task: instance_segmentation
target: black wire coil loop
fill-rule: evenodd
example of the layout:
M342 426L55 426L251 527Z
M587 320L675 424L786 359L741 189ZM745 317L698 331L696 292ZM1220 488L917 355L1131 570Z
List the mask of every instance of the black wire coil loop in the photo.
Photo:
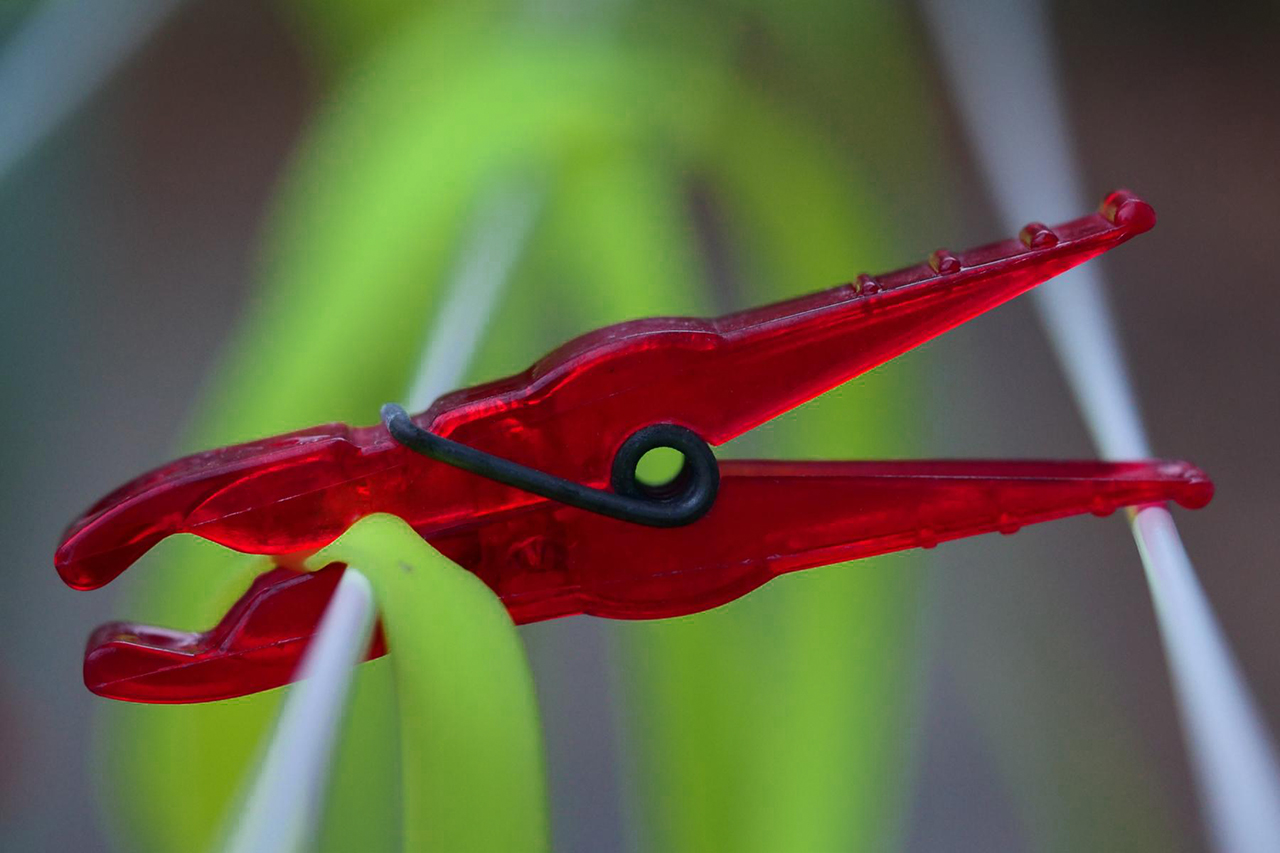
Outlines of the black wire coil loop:
M407 449L458 468L552 500L609 517L653 527L678 527L694 523L709 511L717 496L720 479L718 464L707 442L687 427L663 422L643 427L628 437L615 455L611 473L612 491L594 488L550 474L437 435L417 425L403 407L390 402L381 408L382 420L392 438ZM642 483L636 476L637 463L650 450L661 447L675 449L685 457L681 470L670 482L656 487Z

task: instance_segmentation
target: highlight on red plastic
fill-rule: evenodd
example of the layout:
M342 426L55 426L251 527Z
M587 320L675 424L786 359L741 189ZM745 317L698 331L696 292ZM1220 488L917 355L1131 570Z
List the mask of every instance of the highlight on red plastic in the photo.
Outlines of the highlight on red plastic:
M382 511L400 516L437 549L487 582L519 623L580 613L617 618L654 618L695 613L736 598L782 573L1090 512L1104 515L1121 506L1172 501L1194 508L1208 502L1213 488L1203 473L1184 462L806 462L720 461L720 491L708 515L687 526L661 530L569 507L413 453L390 439L384 428L333 424L186 457L139 478L100 501L70 526L54 560L66 583L85 590L106 584L163 537L185 531L251 554L286 554L324 547L364 515ZM1152 227L1155 215L1145 203L1123 190L1108 197L1098 213L1050 228L1033 222L1015 239L959 253L938 249L924 264L719 319L661 318L619 324L576 338L515 377L445 395L414 421L439 435L578 483L605 489L617 449L638 429L661 422L686 426L712 444L721 443ZM339 566L310 575L280 570L263 577L214 630L198 635L117 623L98 630L84 662L86 682L96 693L135 701L201 701L238 695L287 683L335 584Z

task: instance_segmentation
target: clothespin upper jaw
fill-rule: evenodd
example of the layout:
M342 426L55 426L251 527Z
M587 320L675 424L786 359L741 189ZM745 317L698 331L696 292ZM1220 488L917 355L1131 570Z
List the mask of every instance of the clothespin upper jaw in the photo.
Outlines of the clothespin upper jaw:
M359 448L374 438L368 430L354 430L344 424L334 423L189 455L135 478L98 501L69 525L55 554L55 564L63 581L75 589L88 590L106 585L164 537L181 532L198 533L211 522L253 509L255 502L268 502L270 496L288 492L301 493L310 488L324 488L341 480L341 470L335 463L345 453ZM280 542L283 549L261 553L285 553L288 542Z
M880 276L863 276L842 286L715 319L661 318L634 321L597 330L562 346L517 378L441 399L442 414L426 413L421 426L468 444L490 441L494 450L561 475L605 482L611 456L628 436L648 424L668 422L688 427L712 445L721 444L1151 228L1156 218L1150 206L1125 190L1110 194L1098 212L1050 228L1034 222L1018 237L963 252L935 251L925 263ZM525 458L470 411L471 406L496 408L518 438L552 431L567 440L533 448Z
M937 250L927 263L719 319L664 318L633 321L592 332L556 350L522 374L443 397L415 421L428 432L598 490L609 485L614 459L622 445L641 428L665 422L687 428L710 444L720 444L1148 229L1155 221L1149 206L1124 190L1109 196L1099 212L1050 228L1033 223L1018 238L959 253ZM337 424L193 455L151 472L110 495L71 525L54 559L67 584L85 590L106 584L163 537L185 531L249 553L280 554L323 547L360 517L379 511L399 515L428 535L474 519L538 503L536 496L421 457L394 443L380 427L355 429Z

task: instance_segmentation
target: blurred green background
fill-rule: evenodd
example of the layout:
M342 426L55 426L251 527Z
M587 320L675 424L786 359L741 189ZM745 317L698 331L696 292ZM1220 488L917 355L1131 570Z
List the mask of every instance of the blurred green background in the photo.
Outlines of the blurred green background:
M185 542L168 542L107 591L77 594L60 586L49 560L61 525L108 488L177 452L328 421L373 422L379 403L404 396L455 273L516 203L531 223L466 381L516 372L566 338L608 322L655 314L719 314L914 262L942 243L960 247L998 237L914 7L875 2L451 3L180 1L69 119L0 175L0 314L5 404L0 531L14 562L0 608L0 845L7 849L202 849L218 827L280 695L195 707L132 707L93 698L79 684L79 652L91 626L116 616L194 629L212 621L236 591L224 581L239 558ZM1204 848L1162 659L1136 555L1122 523L1081 520L786 577L731 605L691 618L635 624L576 618L522 628L545 737L552 837L557 850L1196 850ZM1263 474L1277 472L1274 309L1269 242L1278 172L1274 3L1181 9L1091 2L1054 7L1055 38L1092 195L1125 183L1154 201L1161 227L1109 261L1120 315L1159 450L1199 461L1220 484L1215 506L1182 522L1208 589L1269 719L1280 713L1280 627L1271 615L1277 499ZM798 458L1093 455L1028 308L1015 303L722 448L723 454ZM385 660L363 666L321 845L325 850L392 849L399 843L399 760L393 687ZM0 103L14 127L50 103L59 75L39 102ZM18 34L35 10L29 2L0 11L0 33ZM56 68L92 55L96 28L85 25ZM1117 56L1141 72L1115 84Z

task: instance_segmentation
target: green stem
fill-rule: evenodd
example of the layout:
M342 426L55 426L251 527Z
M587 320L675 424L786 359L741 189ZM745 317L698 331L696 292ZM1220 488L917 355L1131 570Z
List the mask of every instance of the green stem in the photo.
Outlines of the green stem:
M408 851L549 850L545 780L540 726L532 678L518 633L504 607L481 580L438 553L399 518L381 515L366 518L308 562L313 569L338 561L359 567L373 584L388 645L398 705L402 756L404 843Z

